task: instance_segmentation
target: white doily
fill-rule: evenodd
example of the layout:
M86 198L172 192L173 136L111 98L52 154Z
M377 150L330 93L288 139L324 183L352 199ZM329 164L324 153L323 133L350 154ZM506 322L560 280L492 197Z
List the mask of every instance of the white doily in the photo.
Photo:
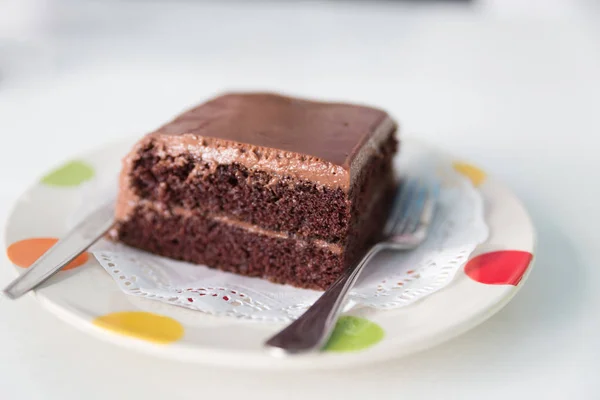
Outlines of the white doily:
M400 175L420 176L441 181L441 187L438 207L428 239L417 249L407 252L386 252L378 255L364 271L357 285L350 293L347 309L358 306L366 306L381 309L399 308L408 305L445 287L464 264L475 247L488 237L488 229L485 223L482 197L468 179L455 172L450 161L418 143L404 143L397 165ZM130 295L143 297L216 315L225 315L265 321L283 321L296 318L320 296L321 292L276 284L257 278L250 278L160 257L107 241L103 239L92 248L92 253L124 292ZM101 178L86 188L82 203L86 205L77 211L70 223L78 220L98 202L97 198L106 199L106 182L113 191L114 181Z

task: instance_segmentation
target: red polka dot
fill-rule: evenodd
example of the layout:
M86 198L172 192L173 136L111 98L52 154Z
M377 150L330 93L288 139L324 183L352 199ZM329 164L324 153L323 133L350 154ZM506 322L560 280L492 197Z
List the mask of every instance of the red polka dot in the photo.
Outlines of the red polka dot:
M499 251L482 254L468 261L464 269L466 274L472 279L480 283L493 285L500 284L518 285L534 256L530 252L510 250L509 251Z

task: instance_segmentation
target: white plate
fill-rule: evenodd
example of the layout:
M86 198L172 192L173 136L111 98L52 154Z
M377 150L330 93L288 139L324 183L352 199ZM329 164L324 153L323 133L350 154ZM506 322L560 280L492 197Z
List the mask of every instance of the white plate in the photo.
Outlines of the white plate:
M125 295L92 256L80 267L61 271L35 292L36 298L49 310L73 325L96 336L124 346L175 359L237 367L294 368L322 368L345 367L398 357L434 346L470 329L491 316L506 304L520 288L530 270L534 249L534 231L529 217L518 199L504 186L473 166L457 161L454 168L471 178L481 192L485 202L486 219L491 233L488 240L478 247L465 267L461 269L451 284L444 289L414 304L398 310L378 311L367 309L355 310L336 334L329 350L317 354L287 358L274 358L263 350L262 342L283 327L278 324L264 324L228 318L220 318L146 299ZM76 162L60 167L26 192L16 204L6 227L6 249L10 248L13 260L18 252L30 254L31 238L58 237L66 233L67 219L80 200L82 187L93 178L95 170L118 170L120 158L129 150L133 141L118 143L75 158ZM14 267L21 273L24 268Z

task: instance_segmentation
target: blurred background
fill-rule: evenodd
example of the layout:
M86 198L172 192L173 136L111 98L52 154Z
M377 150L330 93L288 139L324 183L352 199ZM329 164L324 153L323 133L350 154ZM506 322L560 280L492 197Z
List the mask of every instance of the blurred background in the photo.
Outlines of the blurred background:
M289 94L372 103L386 108L400 120L405 134L418 135L460 155L470 157L501 174L507 169L526 161L540 139L530 131L563 132L571 129L592 130L587 122L598 108L600 59L600 2L593 0L355 1L234 1L0 0L0 127L2 136L12 132L35 136L41 150L35 154L36 162L22 168L32 178L67 155L44 151L59 140L76 150L91 148L124 135L141 135L190 105L219 92L232 89L278 90ZM4 146L0 154L8 162L18 162L18 154ZM517 135L522 143L518 147L507 136ZM480 153L482 146L491 150Z

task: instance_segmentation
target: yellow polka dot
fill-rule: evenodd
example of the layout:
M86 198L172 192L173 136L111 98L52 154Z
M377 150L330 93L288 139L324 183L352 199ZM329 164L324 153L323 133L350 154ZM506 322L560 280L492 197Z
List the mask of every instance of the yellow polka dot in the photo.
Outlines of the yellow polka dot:
M147 312L134 311L112 313L96 318L93 322L96 326L107 329L120 334L162 344L174 342L180 339L184 333L184 329L182 325L172 318Z
M453 166L456 171L470 179L475 187L481 185L486 178L486 173L480 169L470 164L461 162L454 162Z

